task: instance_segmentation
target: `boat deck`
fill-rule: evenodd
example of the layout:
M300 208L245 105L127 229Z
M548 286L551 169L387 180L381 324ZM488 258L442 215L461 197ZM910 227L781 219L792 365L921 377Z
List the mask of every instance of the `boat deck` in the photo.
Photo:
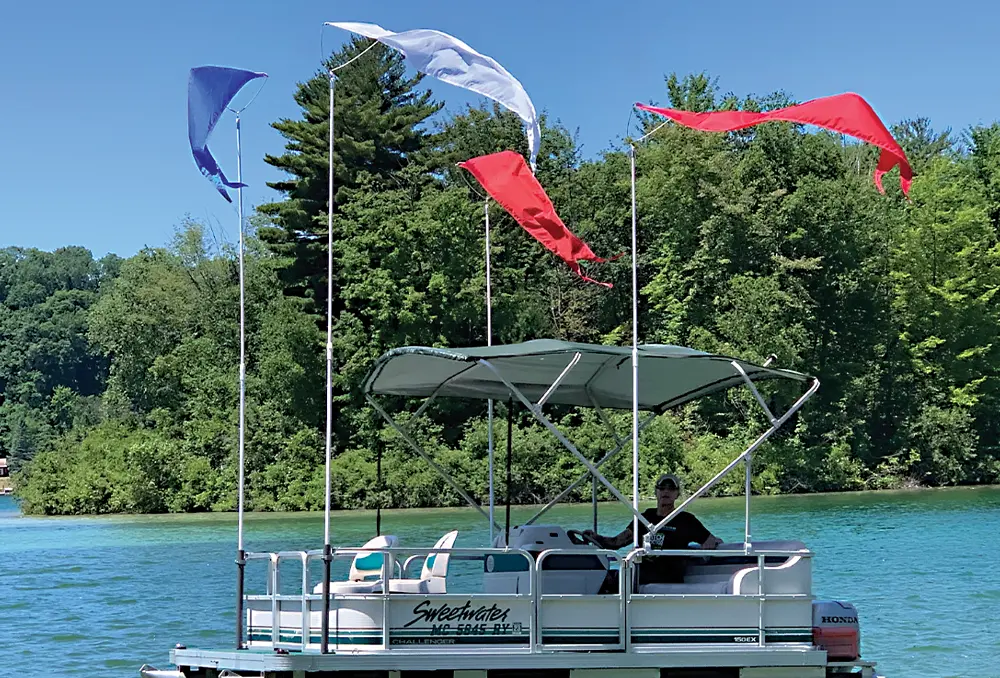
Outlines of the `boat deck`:
M316 674L329 672L392 671L434 671L439 672L478 671L485 675L485 667L516 671L561 670L608 670L655 669L657 677L661 668L710 668L731 667L735 669L758 667L800 669L794 672L772 671L768 676L826 676L826 652L808 648L749 647L723 648L692 646L649 647L628 652L536 652L471 648L455 652L421 649L398 649L382 652L340 650L334 653L292 652L277 654L273 651L249 650L173 649L170 654L171 661L190 678L204 674L199 669L243 671L268 674Z

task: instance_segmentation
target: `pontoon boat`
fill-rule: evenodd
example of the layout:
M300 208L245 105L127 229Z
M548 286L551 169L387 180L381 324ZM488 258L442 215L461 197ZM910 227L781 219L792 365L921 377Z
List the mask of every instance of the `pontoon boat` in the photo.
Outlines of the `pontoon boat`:
M861 659L857 610L847 602L814 600L811 574L812 552L798 540L756 540L751 535L750 471L754 452L801 408L820 386L817 379L798 372L670 345L642 345L637 349L642 378L634 395L630 348L539 340L520 344L466 349L413 347L392 350L376 361L363 386L366 398L412 448L489 521L494 539L489 547L456 547L456 531L447 531L435 545L417 548L389 535L378 536L362 546L333 549L332 558L349 568L341 581L316 580L325 549L246 554L247 567L260 566L265 581L261 591L245 590L241 566L237 607L237 648L198 649L179 646L169 654L175 670L141 669L146 677L280 676L290 678L350 676L489 678L521 676L673 678L875 676L873 663ZM498 525L493 503L486 510L420 447L407 426L398 424L377 397L425 398L409 425L437 398L517 401L579 460L584 470L566 490L521 526ZM601 465L635 440L616 434L605 411L637 408L647 415L633 437L660 414L694 400L739 386L748 388L771 424L756 441L655 526L638 511L637 482L630 502L602 473ZM744 540L697 552L654 550L648 538L621 552L600 548L577 530L538 521L553 505L586 480L601 484L653 533L742 463L745 470L746 511ZM593 407L619 444L596 461L589 460L544 414L548 405ZM687 558L683 583L639 585L638 570L652 558ZM774 379L796 390L794 403L781 415L773 413L756 385ZM477 585L457 587L454 572L458 565L475 568Z

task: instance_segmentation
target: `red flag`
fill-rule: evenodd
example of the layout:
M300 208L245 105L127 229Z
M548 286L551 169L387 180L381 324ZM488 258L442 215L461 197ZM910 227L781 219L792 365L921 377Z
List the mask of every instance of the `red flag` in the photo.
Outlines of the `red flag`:
M725 111L697 113L679 110L653 107L637 103L637 108L662 115L682 125L703 131L726 132L747 128L768 121L782 121L813 125L850 135L879 147L882 151L874 176L875 184L883 195L882 176L898 164L900 169L900 183L904 195L908 195L912 180L912 169L901 146L897 143L869 104L860 96L853 92L815 99L801 104L760 113L744 111Z
M582 273L578 260L601 262L609 261L595 255L589 246L568 230L557 214L547 194L532 173L521 155L510 150L478 157L457 164L472 173L487 192L494 199L529 233L547 248L565 261L582 279L611 288L611 284L593 280Z

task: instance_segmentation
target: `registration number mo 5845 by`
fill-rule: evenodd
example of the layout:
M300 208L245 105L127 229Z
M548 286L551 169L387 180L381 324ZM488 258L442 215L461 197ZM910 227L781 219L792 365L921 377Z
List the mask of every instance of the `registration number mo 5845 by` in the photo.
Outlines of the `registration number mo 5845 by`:
M520 624L515 624L505 623L499 624L477 623L452 624L432 625L432 635L456 635L460 636L479 635L506 635L512 633L516 633L520 631Z

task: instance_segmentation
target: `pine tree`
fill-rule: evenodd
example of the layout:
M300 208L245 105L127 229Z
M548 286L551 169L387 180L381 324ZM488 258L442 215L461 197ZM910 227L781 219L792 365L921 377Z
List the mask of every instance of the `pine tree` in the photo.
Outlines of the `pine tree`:
M334 109L336 214L354 195L361 184L395 187L404 169L430 164L433 137L422 124L442 106L432 100L431 91L415 91L423 76L407 77L401 54L378 44L337 74ZM286 196L284 200L264 205L259 209L272 223L258 230L261 239L282 261L280 275L287 295L305 298L307 311L321 313L325 306L328 179L329 99L328 70L361 55L370 45L368 40L355 38L327 60L322 70L298 87L295 98L302 110L301 120L284 119L272 124L288 141L284 155L266 155L265 161L290 175L288 179L268 184Z

